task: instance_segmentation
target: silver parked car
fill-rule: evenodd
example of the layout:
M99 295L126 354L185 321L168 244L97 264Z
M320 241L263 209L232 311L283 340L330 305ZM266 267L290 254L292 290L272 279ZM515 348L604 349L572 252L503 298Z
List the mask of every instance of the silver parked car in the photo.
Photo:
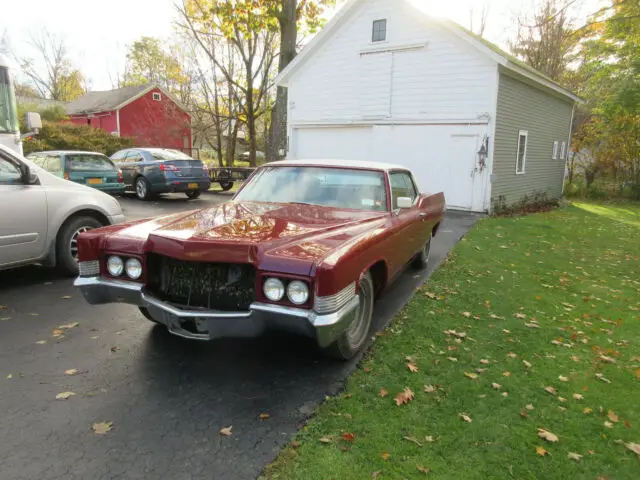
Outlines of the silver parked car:
M36 263L48 266L58 266L69 275L77 275L78 237L82 232L104 226L124 222L124 216L120 205L115 198L92 188L70 182L55 176L8 149L0 145L0 270Z

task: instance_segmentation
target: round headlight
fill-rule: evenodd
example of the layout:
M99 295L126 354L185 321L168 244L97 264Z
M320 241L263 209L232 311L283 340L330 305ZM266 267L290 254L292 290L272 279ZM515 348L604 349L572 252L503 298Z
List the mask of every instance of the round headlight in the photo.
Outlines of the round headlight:
M305 304L309 297L309 291L308 286L304 282L296 280L288 284L287 291L287 297L292 303L296 305L300 305Z
M284 285L280 279L274 278L270 278L265 281L263 289L265 296L271 301L279 301L283 298L285 294L285 290Z
M124 269L124 265L122 259L117 256L110 256L107 261L107 269L110 275L116 277L122 275Z
M131 258L126 261L125 268L126 273L129 278L136 280L140 278L142 274L142 267L141 262L135 258Z

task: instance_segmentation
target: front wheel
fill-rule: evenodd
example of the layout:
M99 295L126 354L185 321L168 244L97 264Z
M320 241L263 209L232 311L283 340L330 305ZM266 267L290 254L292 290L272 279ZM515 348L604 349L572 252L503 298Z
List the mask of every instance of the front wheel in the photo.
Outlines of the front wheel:
M368 271L360 278L359 293L358 291L359 303L353 321L334 343L323 349L323 352L330 357L342 360L348 360L355 356L364 346L368 337L372 322L374 299L374 293L375 291L371 275Z
M56 249L57 263L60 269L65 273L71 276L78 276L78 238L81 233L97 228L103 227L103 223L92 217L82 216L71 219L63 225L58 234L56 244Z
M431 243L432 237L429 237L429 239L418 254L413 260L412 265L415 269L423 269L427 267L428 262L430 255Z
M234 184L233 182L220 182L220 185L223 191L228 191L232 189Z
M200 197L201 193L200 191L190 191L186 192L186 194L189 199L196 199Z

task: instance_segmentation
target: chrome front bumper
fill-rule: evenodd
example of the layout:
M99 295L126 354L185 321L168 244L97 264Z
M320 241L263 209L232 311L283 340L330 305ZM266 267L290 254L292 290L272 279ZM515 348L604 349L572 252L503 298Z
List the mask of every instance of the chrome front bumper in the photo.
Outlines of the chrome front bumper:
M208 310L184 310L161 300L155 297L145 290L143 285L96 276L94 277L78 277L73 284L79 288L87 302L93 305L112 303L124 303L146 308L156 321L165 325L172 334L190 339L205 340L227 337L256 337L269 328L291 331L316 338L320 347L326 347L333 343L338 337L351 323L355 317L359 303L357 293L335 312L320 315L311 310L253 302L248 312L228 312Z

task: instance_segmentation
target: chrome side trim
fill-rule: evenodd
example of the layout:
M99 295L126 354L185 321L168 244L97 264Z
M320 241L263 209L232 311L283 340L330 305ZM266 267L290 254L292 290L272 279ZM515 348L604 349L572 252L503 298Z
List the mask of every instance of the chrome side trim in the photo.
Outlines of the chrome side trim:
M259 311L279 315L283 315L296 317L301 318L309 319L313 313L311 311L293 307L282 306L257 302L251 303L251 310Z
M314 304L314 311L318 314L325 314L337 311L353 298L356 293L356 283L353 282L337 293L329 296L321 297L316 297Z

